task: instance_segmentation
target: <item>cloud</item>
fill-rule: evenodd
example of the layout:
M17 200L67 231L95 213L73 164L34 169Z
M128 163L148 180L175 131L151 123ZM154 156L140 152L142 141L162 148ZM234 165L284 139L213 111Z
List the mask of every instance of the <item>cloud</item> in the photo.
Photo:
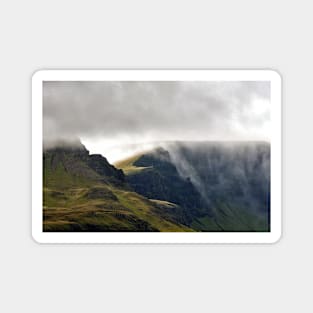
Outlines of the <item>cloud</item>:
M183 140L269 140L270 102L270 82L264 82L98 82L52 82L44 82L43 89L43 107L44 139L46 143L78 137L94 143L107 142L115 145L129 143L144 143L156 141Z

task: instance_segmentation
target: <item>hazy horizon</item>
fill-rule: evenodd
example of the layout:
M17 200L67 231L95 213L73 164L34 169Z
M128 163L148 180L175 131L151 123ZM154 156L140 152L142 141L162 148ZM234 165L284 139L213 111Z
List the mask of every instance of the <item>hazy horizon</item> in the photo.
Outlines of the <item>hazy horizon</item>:
M263 143L270 144L270 141L262 140L235 140L231 141L227 140L188 140L190 141L181 140L154 141L154 142L122 144L118 146L105 147L101 149L101 145L97 144L93 145L93 144L87 141L81 140L82 143L91 154L100 154L104 156L112 164L117 163L137 154L150 151L156 148L161 147L165 149L171 144L180 143L232 143L236 144L245 143Z

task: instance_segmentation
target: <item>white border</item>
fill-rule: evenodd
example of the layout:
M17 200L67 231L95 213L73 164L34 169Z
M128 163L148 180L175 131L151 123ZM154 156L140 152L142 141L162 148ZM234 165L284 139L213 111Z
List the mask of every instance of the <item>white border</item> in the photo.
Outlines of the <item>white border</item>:
M281 109L281 77L276 71L270 70L43 70L35 72L32 78L32 237L39 243L187 243L275 243L281 238ZM271 123L272 127L271 134L271 232L213 232L177 233L166 232L155 233L110 232L94 233L90 232L52 233L42 231L42 110L42 81L75 81L183 81L271 81Z

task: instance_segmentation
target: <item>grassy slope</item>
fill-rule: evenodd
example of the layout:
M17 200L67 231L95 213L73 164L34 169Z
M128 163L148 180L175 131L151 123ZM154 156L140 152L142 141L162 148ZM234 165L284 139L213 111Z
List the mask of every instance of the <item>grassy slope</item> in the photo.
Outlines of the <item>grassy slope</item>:
M252 231L261 231L266 229L267 221L248 214L240 208L233 208L221 202L216 210L217 214L213 217L203 217L194 219L189 227L173 222L171 217L172 211L177 205L173 203L156 199L148 199L123 187L99 182L99 175L89 168L83 162L79 165L88 172L88 178L83 175L71 175L64 168L61 163L53 170L49 165L49 159L47 159L44 166L44 186L43 193L44 199L43 220L43 227L45 231L161 231L165 232L186 231ZM117 163L115 166L122 169L128 175L135 175L150 167L139 167L132 165L141 155L139 154Z
M240 208L231 208L228 204L220 203L218 209L218 213L212 218L208 217L204 217L195 219L191 225L192 228L199 231L205 231L209 229L216 231L267 231L267 220L264 218L258 217L255 215L250 214L244 210Z
M232 208L228 205L224 203L220 203L214 210L216 215L212 217L207 216L194 219L190 226L194 231L267 231L268 223L266 218L258 217L249 213L241 208ZM146 169L152 167L136 167L133 163L140 158L141 154L138 154L116 163L116 167L123 170L126 175L135 175ZM153 202L160 208L168 209L177 206L176 204L170 202L157 199L149 199Z
M129 191L124 188L98 182L96 172L94 179L78 176L71 175L59 164L57 168L52 170L46 161L44 168L43 209L43 229L46 231L172 231L192 231L188 227L172 222L161 217L156 213L154 203L134 192Z
M152 168L151 166L147 167L138 167L132 164L139 159L142 154L137 154L133 156L115 163L114 166L119 169L122 169L126 176L127 175L131 175L139 172L145 169Z

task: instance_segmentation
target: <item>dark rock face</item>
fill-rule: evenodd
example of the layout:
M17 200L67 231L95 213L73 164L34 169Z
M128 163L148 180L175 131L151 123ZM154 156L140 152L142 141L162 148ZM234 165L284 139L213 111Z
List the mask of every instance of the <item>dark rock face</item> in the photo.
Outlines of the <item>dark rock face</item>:
M107 161L108 160L101 155L97 154L95 155L90 155L87 161L87 164L97 173L101 176L108 177L116 181L116 183L121 182L125 182L125 178L124 174L122 170L117 169Z
M184 177L188 176L198 189L209 204L215 205L219 202L223 202L232 203L233 206L243 207L255 212L265 213L269 212L270 208L269 196L270 192L270 144L261 142L219 143L187 143L177 144L169 148L173 160L180 174Z
M74 146L63 144L59 146L45 150L43 155L44 165L44 169L47 170L56 171L60 166L68 174L78 177L83 177L89 179L98 180L104 182L109 182L115 184L125 184L125 177L123 171L117 169L107 161L107 159L100 155L90 155L88 150L83 145L76 142Z
M183 220L189 221L193 215L198 216L203 215L202 209L205 208L205 215L210 215L210 210L206 206L204 201L199 192L188 177L184 178L179 174L172 160L171 160L169 152L163 149L158 149L152 153L144 155L137 160L133 165L140 167L151 167L137 174L128 176L127 180L133 189L137 192L149 198L169 201L179 205L179 209L173 211L180 215L180 222Z
M129 183L135 191L149 198L164 200L175 203L181 208L175 214L180 213L187 222L195 218L225 214L225 206L234 212L239 212L267 220L269 225L270 209L270 145L266 143L250 143L175 143L168 145L167 150L159 149L151 153L143 155L133 164L139 167L151 167L127 177ZM239 220L242 217L238 215Z
M53 171L57 171L59 167L62 167L66 173L70 175L88 178L89 179L94 179L99 177L86 163L89 157L89 152L85 149L67 147L57 148L46 150L44 153L43 158L45 166L45 169L49 168Z

